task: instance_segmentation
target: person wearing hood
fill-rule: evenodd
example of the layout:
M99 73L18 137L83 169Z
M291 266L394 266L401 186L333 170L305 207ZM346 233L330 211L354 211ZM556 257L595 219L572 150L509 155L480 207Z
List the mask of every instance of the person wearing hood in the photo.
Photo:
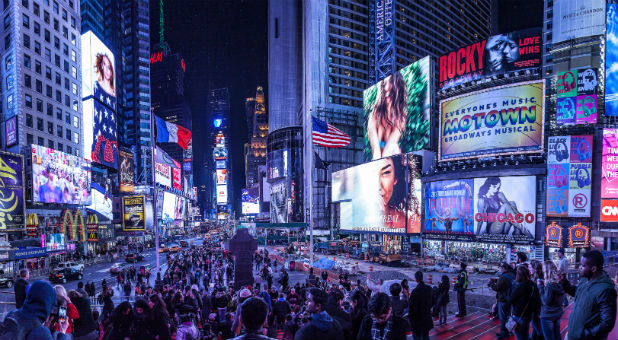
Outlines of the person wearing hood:
M81 294L76 290L72 290L67 294L78 312L79 318L75 319L73 326L74 327L73 332L74 340L94 340L98 339L98 333L97 335L98 326L93 317L91 305L88 296Z
M337 321L341 325L344 335L344 339L353 339L352 330L352 320L350 314L343 310L342 303L344 299L344 295L341 290L337 289L332 289L329 293L326 308L326 312Z
M342 339L344 338L342 329L340 324L325 311L326 304L328 297L325 291L318 288L312 287L307 294L307 312L311 313L310 322L305 325L296 332L295 336L295 340L335 339Z
M604 261L602 253L595 250L591 250L582 255L580 270L581 278L577 286L571 285L562 272L560 276L562 286L567 294L575 297L575 301L569 318L567 340L605 340L614 327L616 321L617 295L614 283L603 269Z
M541 329L545 340L561 340L560 327L560 320L563 313L562 303L565 295L564 290L558 280L558 269L552 260L548 260L543 263L543 272L544 280L537 280L537 283L541 301L541 312L540 317Z
M151 311L149 304L143 299L138 299L134 304L134 315L133 330L134 338L151 339L155 337L152 334L152 330L154 330L156 325L152 322Z
M358 333L356 339L361 340L371 339L396 340L405 340L410 332L410 325L408 321L402 317L397 316L392 313L391 298L385 293L376 293L371 296L368 307L369 314L365 316L362 322Z
M29 289L23 304L21 308L8 313L3 323L7 330L2 339L15 339L22 338L26 340L50 340L54 339L49 328L55 328L54 322L60 326L57 334L56 332L56 340L64 340L66 331L69 325L68 319L61 323L57 321L57 315L51 314L52 310L57 306L56 290L48 283L40 280L34 282Z

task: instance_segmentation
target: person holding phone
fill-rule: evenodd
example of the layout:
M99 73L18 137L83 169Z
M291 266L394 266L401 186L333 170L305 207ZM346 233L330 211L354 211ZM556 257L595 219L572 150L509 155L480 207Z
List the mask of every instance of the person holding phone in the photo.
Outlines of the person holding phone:
M55 287L57 299L58 313L58 319L60 323L65 322L67 318L69 324L66 330L65 335L66 340L73 340L73 321L79 318L79 314L77 309L71 301L68 296L65 288L61 285L56 285ZM59 325L56 325L55 331L60 331Z

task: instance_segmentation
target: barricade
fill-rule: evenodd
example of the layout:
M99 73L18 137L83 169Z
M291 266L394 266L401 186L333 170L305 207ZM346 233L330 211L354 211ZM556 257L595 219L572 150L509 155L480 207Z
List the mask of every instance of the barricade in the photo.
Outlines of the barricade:
M433 278L431 273L429 273L428 276L428 284L431 284L429 285L433 284Z

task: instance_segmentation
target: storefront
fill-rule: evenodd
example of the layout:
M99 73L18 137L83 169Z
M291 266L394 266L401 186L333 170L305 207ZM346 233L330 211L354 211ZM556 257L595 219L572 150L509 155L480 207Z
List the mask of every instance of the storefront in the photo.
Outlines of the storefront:
M564 253L570 264L578 263L583 250L590 248L590 242L591 238L589 228L579 223L566 228L557 224L556 222L553 222L545 228L545 237L546 257L547 259L556 260L558 259L558 250L563 249Z
M441 260L450 259L457 261L474 262L498 263L506 260L507 251L510 245L502 244L497 244L476 242L460 241L452 241L428 239L423 241L423 246L424 256Z

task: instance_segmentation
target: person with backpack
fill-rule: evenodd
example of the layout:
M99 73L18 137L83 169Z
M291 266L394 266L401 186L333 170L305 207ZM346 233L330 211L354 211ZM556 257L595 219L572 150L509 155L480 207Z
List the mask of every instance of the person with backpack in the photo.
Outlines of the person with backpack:
M19 309L9 312L0 326L0 340L52 340L53 338L50 330L59 325L56 335L56 340L65 340L65 333L69 325L68 319L63 322L58 322L56 290L48 283L40 280L33 283L27 293L23 306ZM52 310L57 310L53 315Z
M14 284L14 288L16 308L18 309L22 307L24 303L29 287L28 278L29 280L29 273L28 269L22 269L19 273L19 279L16 280Z
M506 327L507 320L510 315L510 308L507 307L507 302L513 290L515 282L515 274L512 267L504 261L500 266L501 273L498 280L489 280L489 287L496 292L496 296L498 307L498 313L500 321L500 332L497 334L498 338L508 338L510 335Z
M467 288L468 284L468 275L466 269L467 265L464 261L460 265L460 271L458 275L456 285L455 283L454 289L457 293L458 303L458 312L455 317L463 317L467 315L466 305L465 298L465 292Z

